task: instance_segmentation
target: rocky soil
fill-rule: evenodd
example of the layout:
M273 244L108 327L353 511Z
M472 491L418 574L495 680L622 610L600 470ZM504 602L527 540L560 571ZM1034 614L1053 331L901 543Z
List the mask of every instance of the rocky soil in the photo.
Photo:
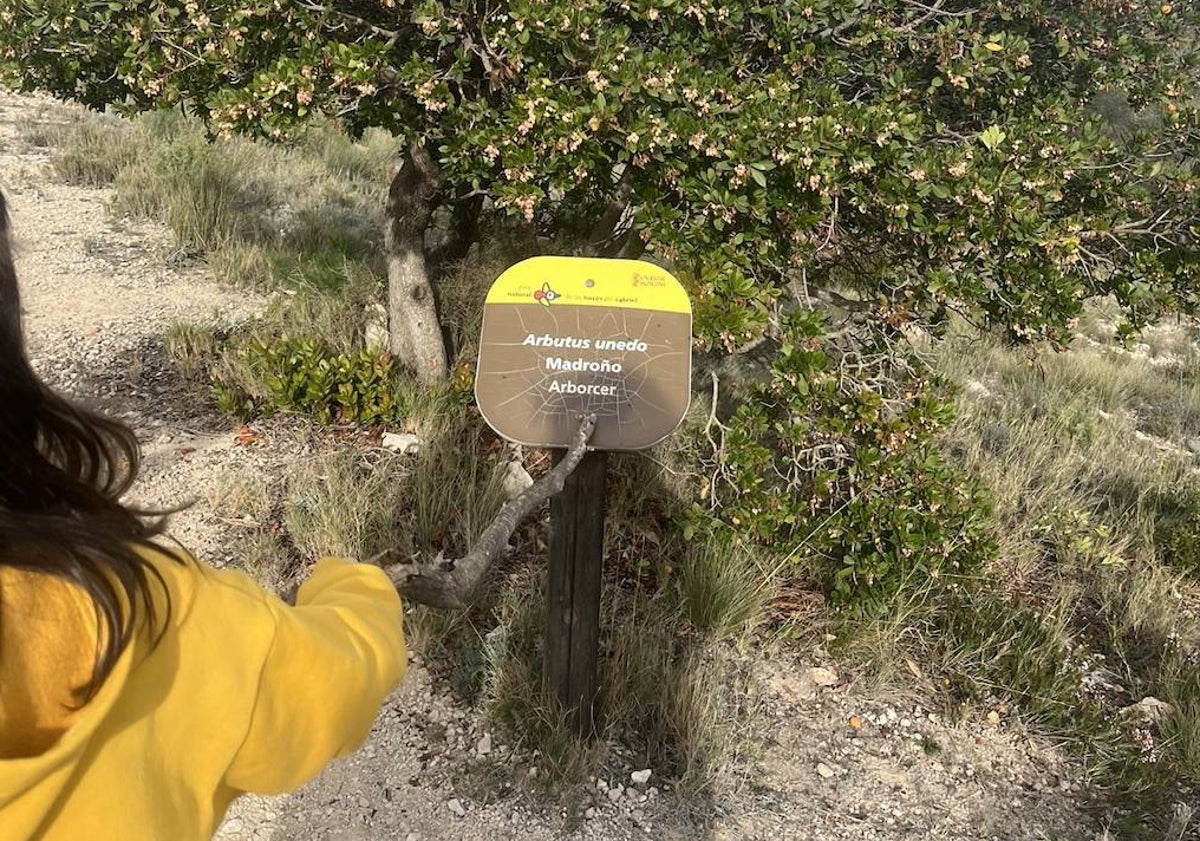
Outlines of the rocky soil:
M578 808L567 811L537 788L538 757L511 748L414 658L407 681L386 703L364 748L294 795L270 799L247 797L237 803L218 837L224 841L303 839L307 841L436 841L454 839L793 839L919 839L1089 841L1103 835L1081 805L1087 795L1069 764L1051 747L1026 736L1003 710L977 721L952 723L913 700L864 690L810 651L752 661L759 693L755 767L731 775L703 802L681 800L661 776L614 749L608 770L592 783ZM217 515L208 499L221 472L236 468L274 482L313 445L287 424L265 426L254 446L238 445L232 424L181 382L164 357L161 334L175 320L252 319L265 302L215 285L200 266L173 263L169 234L158 225L113 217L106 210L107 191L59 184L49 169L50 151L31 140L38 125L84 118L74 109L0 91L0 188L10 197L30 350L40 372L55 386L105 406L135 426L145 445L145 468L135 493L140 502L167 507L197 501L173 517L173 534L210 564L234 563L235 526Z

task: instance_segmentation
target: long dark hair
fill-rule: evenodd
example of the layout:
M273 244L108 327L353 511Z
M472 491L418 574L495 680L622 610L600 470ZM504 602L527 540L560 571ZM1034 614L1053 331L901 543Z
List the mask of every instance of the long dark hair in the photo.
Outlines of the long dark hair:
M98 690L140 627L159 624L152 587L159 586L166 597L161 576L150 560L137 550L153 547L152 538L164 532L164 517L125 506L119 501L137 476L140 456L137 439L130 427L75 404L54 392L38 378L25 354L19 295L9 235L9 220L4 196L0 192L0 566L52 575L78 586L93 602L99 629L95 661L90 681L76 691L86 701ZM161 603L170 611L169 598ZM155 547L159 554L175 555Z

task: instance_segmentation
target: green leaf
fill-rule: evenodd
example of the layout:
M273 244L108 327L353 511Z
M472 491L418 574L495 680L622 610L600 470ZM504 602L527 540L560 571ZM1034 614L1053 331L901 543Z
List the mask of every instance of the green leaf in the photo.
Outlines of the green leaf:
M1007 135L997 126L993 125L979 134L979 140L989 150L994 151L1007 139Z

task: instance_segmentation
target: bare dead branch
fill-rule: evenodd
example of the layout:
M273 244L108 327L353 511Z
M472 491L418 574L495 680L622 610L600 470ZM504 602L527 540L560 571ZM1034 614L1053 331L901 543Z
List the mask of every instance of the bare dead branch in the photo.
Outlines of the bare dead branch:
M309 0L300 0L298 5L308 10L321 14L328 14L335 15L344 21L355 25L373 35L386 39L386 44L388 48L395 46L401 38L403 33L399 30L391 30L380 27L361 17L341 9L335 9L320 3Z
M850 313L867 312L875 308L875 302L861 299L853 299L842 295L830 289L819 286L809 286L810 296Z
M506 504L479 537L469 552L460 559L445 559L440 554L429 561L417 560L397 563L392 560L394 550L382 553L367 562L382 565L403 597L412 601L438 608L452 609L466 606L493 563L508 550L508 542L520 522L540 507L551 497L561 492L566 479L577 466L587 451L587 444L596 425L596 415L589 415L583 419L564 457L551 471Z

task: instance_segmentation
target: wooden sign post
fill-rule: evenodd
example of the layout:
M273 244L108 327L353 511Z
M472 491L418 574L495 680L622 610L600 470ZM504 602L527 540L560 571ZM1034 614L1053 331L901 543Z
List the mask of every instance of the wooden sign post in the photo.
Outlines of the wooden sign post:
M685 290L668 271L647 262L583 258L537 257L511 267L493 285L486 299L476 380L476 398L484 419L502 437L525 446L566 448L586 416L597 418L589 444L589 451L551 504L552 525L543 662L543 685L569 712L581 736L594 733L608 450L637 450L649 447L669 436L684 418L690 398L691 356L691 309Z

